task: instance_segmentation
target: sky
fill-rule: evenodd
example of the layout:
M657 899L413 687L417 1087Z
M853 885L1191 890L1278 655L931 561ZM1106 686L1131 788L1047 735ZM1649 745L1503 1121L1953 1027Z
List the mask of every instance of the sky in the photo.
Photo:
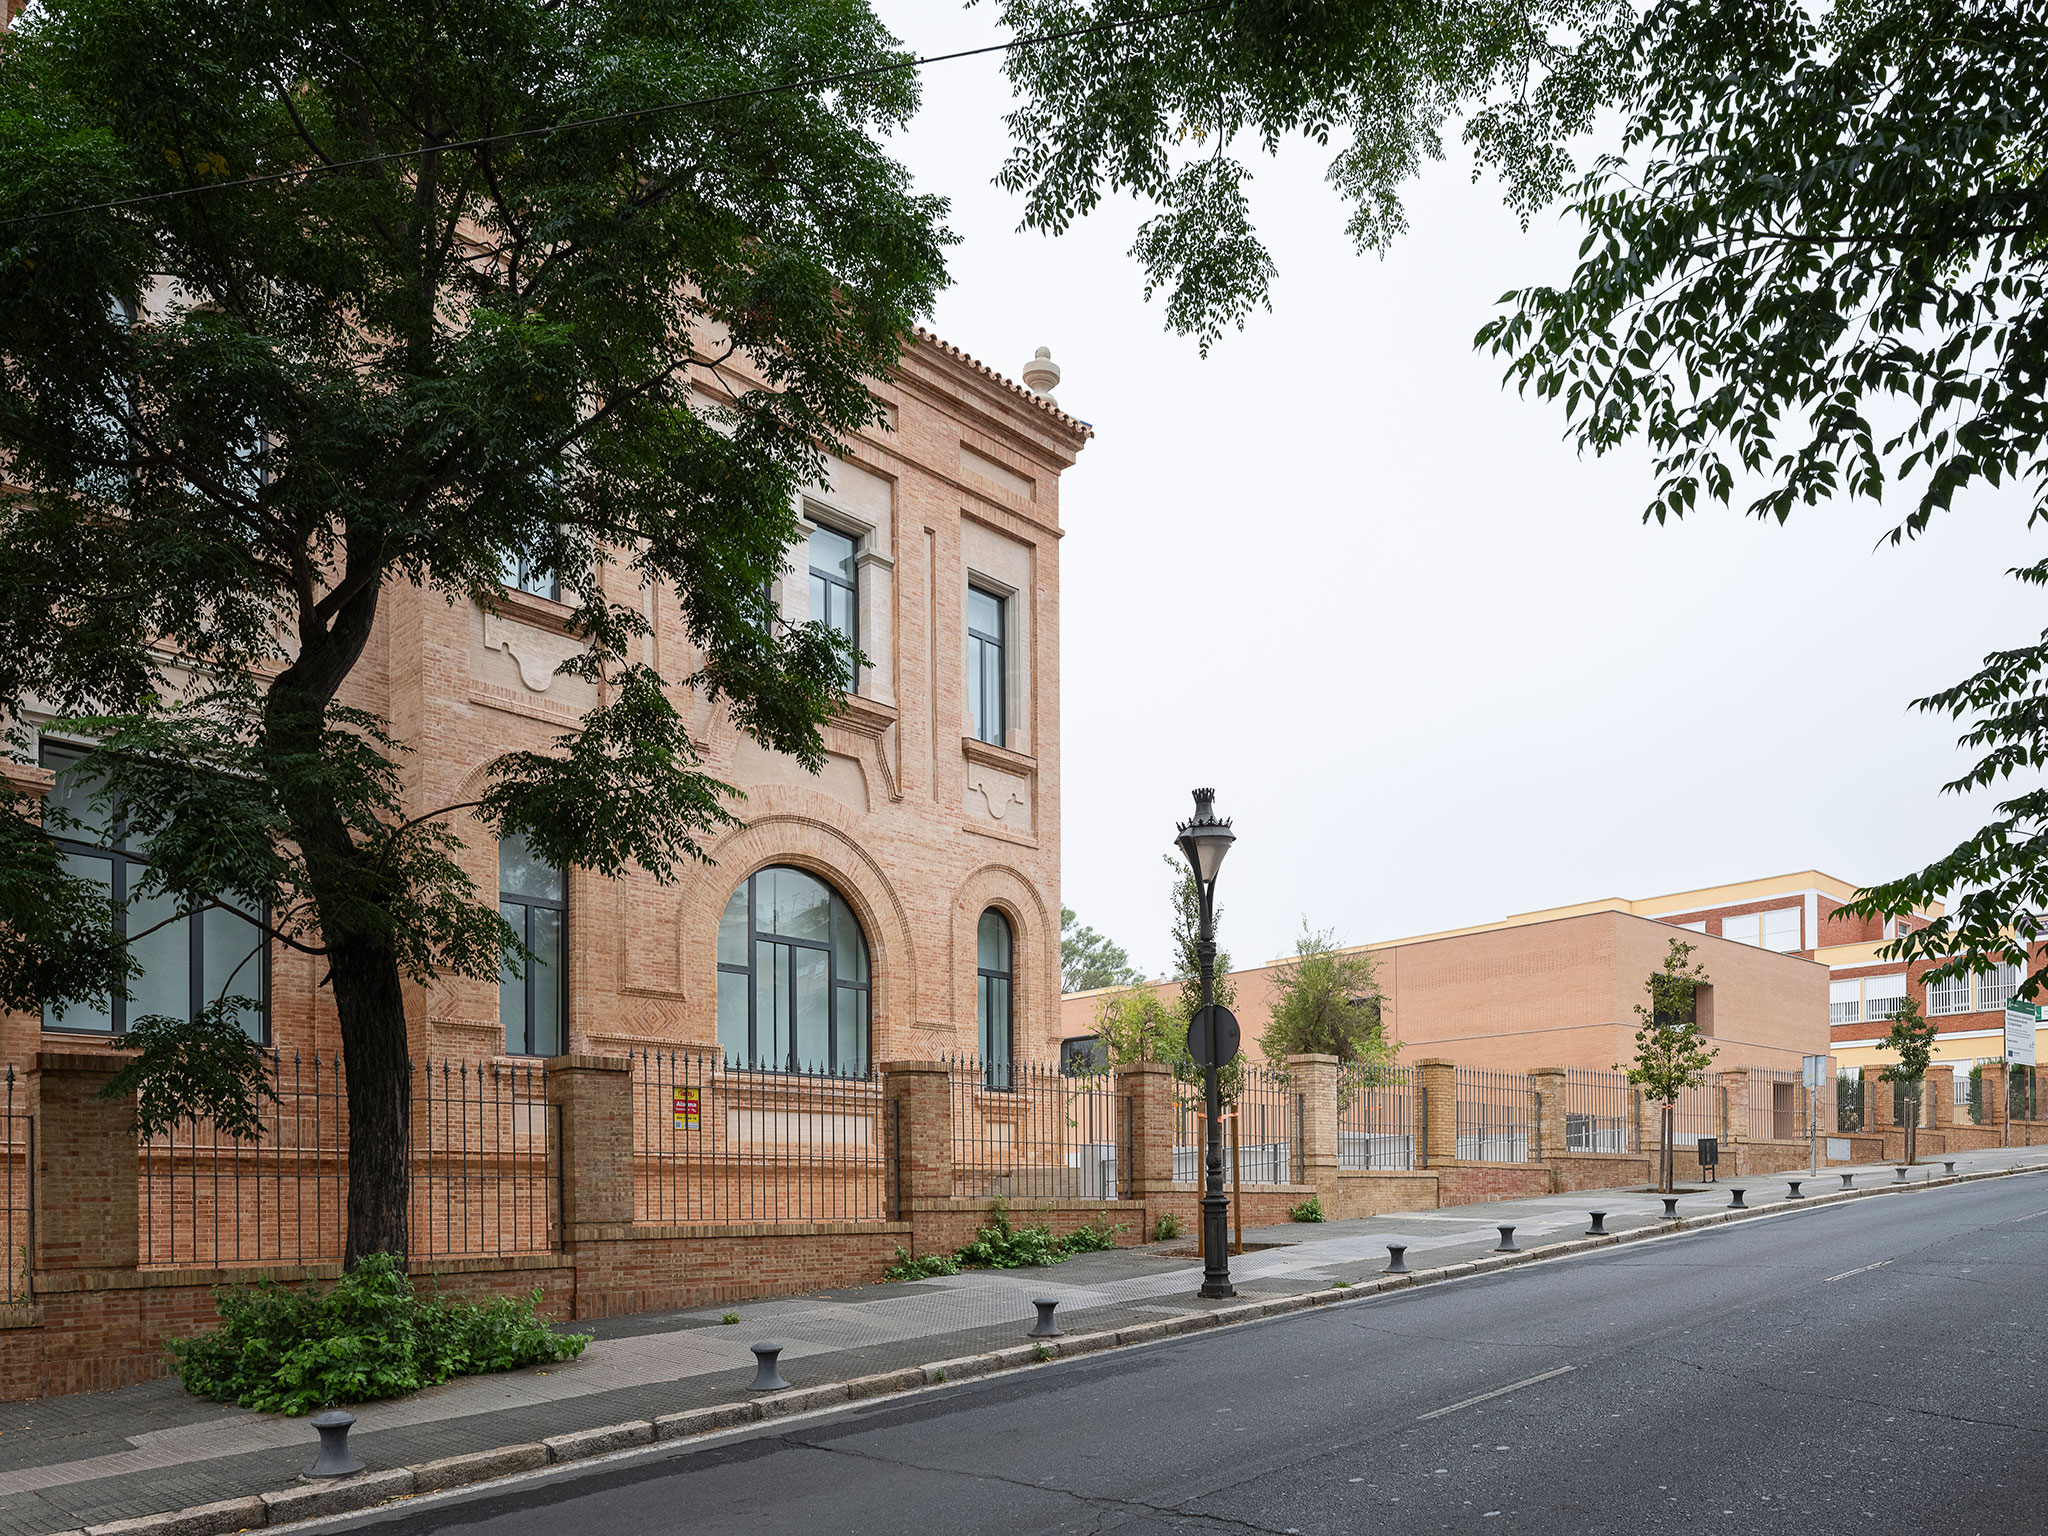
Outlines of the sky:
M1299 144L1256 167L1254 210L1279 269L1271 306L1202 356L1168 329L1127 252L1144 208L1113 201L1058 239L1017 232L1021 201L992 185L1005 151L1008 89L993 58L928 66L920 117L891 147L923 189L952 200L952 279L930 322L943 337L1013 378L1040 344L1064 369L1057 399L1098 433L1060 483L1063 900L1154 976L1169 968L1168 872L1162 862L1196 785L1212 785L1238 836L1219 882L1222 943L1240 965L1285 955L1305 924L1354 943L1489 921L1512 913L1611 896L1637 897L1814 867L1859 884L1898 876L1941 856L1988 817L1993 798L1940 793L1966 765L1953 721L1910 711L1911 700L1963 678L1989 650L2024 644L2041 632L2040 602L2002 572L2031 560L2024 492L1972 490L1919 541L1879 544L1907 501L1802 507L1784 527L1715 506L1665 527L1641 520L1655 483L1640 449L1580 459L1556 404L1518 397L1471 339L1508 289L1569 278L1581 230L1553 211L1524 230L1457 151L1408 188L1409 231L1384 259L1352 250L1322 152ZM883 21L921 55L998 40L994 15L924 0L878 0Z

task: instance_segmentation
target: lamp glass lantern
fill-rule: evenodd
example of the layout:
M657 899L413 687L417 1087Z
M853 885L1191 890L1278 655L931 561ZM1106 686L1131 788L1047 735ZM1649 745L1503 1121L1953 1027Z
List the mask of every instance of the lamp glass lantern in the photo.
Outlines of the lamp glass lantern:
M1229 819L1214 815L1214 790L1202 789L1194 792L1196 812L1192 820L1179 824L1177 843L1202 885L1213 885L1224 858L1235 839Z

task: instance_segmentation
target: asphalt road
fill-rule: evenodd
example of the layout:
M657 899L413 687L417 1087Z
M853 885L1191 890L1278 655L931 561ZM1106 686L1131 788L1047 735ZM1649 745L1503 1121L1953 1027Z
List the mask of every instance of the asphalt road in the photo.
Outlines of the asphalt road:
M739 1433L696 1450L666 1449L348 1521L380 1536L475 1530L495 1536L628 1536L675 1532L968 1533L1390 1532L1987 1533L2047 1533L2048 1176L2035 1175L1823 1208L1387 1296Z

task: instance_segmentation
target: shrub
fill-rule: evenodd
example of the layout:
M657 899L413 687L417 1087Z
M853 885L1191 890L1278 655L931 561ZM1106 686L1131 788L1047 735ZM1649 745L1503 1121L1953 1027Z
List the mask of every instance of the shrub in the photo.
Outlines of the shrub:
M289 1289L268 1281L246 1288L217 1288L213 1293L222 1326L211 1332L169 1344L175 1369L189 1392L254 1409L297 1415L330 1406L402 1396L457 1376L504 1371L580 1355L591 1336L554 1333L537 1314L540 1291L523 1301L501 1298L479 1303L417 1292L398 1260L382 1253L364 1259L331 1289Z
M1290 1208L1289 1214L1292 1221L1304 1223L1322 1223L1326 1218L1318 1196L1312 1196L1307 1200Z
M959 1273L959 1263L953 1256L942 1254L915 1256L899 1244L895 1249L895 1261L885 1269L882 1277L885 1282L912 1281L939 1275L955 1275Z
M1184 1230L1183 1225L1178 1216L1172 1213L1165 1213L1160 1216L1156 1222L1153 1234L1153 1241L1166 1241L1178 1238L1183 1235Z

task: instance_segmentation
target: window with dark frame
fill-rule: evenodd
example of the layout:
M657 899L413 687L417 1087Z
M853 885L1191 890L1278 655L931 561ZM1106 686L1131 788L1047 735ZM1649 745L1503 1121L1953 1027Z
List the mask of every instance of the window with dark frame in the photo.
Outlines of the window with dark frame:
M717 938L718 1038L727 1068L863 1078L871 1071L871 982L868 949L853 910L839 894L813 875L783 865L758 870L734 890L722 915Z
M844 637L851 648L858 649L859 637L857 539L821 524L814 527L809 537L810 618ZM846 693L858 694L858 666L849 661L842 686Z
M67 873L99 884L113 904L115 928L142 969L129 983L129 998L108 995L58 1011L46 1006L42 1025L46 1031L122 1036L134 1021L153 1014L190 1020L216 1001L233 997L249 999L256 1006L237 1009L243 1030L259 1044L268 1041L268 948L258 919L243 911L217 907L190 913L183 897L173 893L135 894L149 867L146 848L135 842L118 812L111 817L93 806L93 782L85 770L83 750L44 742L38 760L56 776L48 800L83 824L52 832Z
M970 711L975 739L999 746L1006 746L1005 612L1003 599L978 587L969 586L967 606L967 679Z
M528 951L527 957L509 949L502 962L500 1007L507 1055L554 1057L563 1054L566 1012L565 930L566 926L565 876L561 870L538 857L523 834L514 834L499 842L500 913Z
M978 1042L986 1087L1005 1092L1013 1088L1013 936L1008 920L1000 911L991 907L982 913L977 930L977 1018Z
M552 568L539 564L522 553L505 555L501 564L501 580L504 585L515 590L559 602L562 598L562 586L558 575Z

